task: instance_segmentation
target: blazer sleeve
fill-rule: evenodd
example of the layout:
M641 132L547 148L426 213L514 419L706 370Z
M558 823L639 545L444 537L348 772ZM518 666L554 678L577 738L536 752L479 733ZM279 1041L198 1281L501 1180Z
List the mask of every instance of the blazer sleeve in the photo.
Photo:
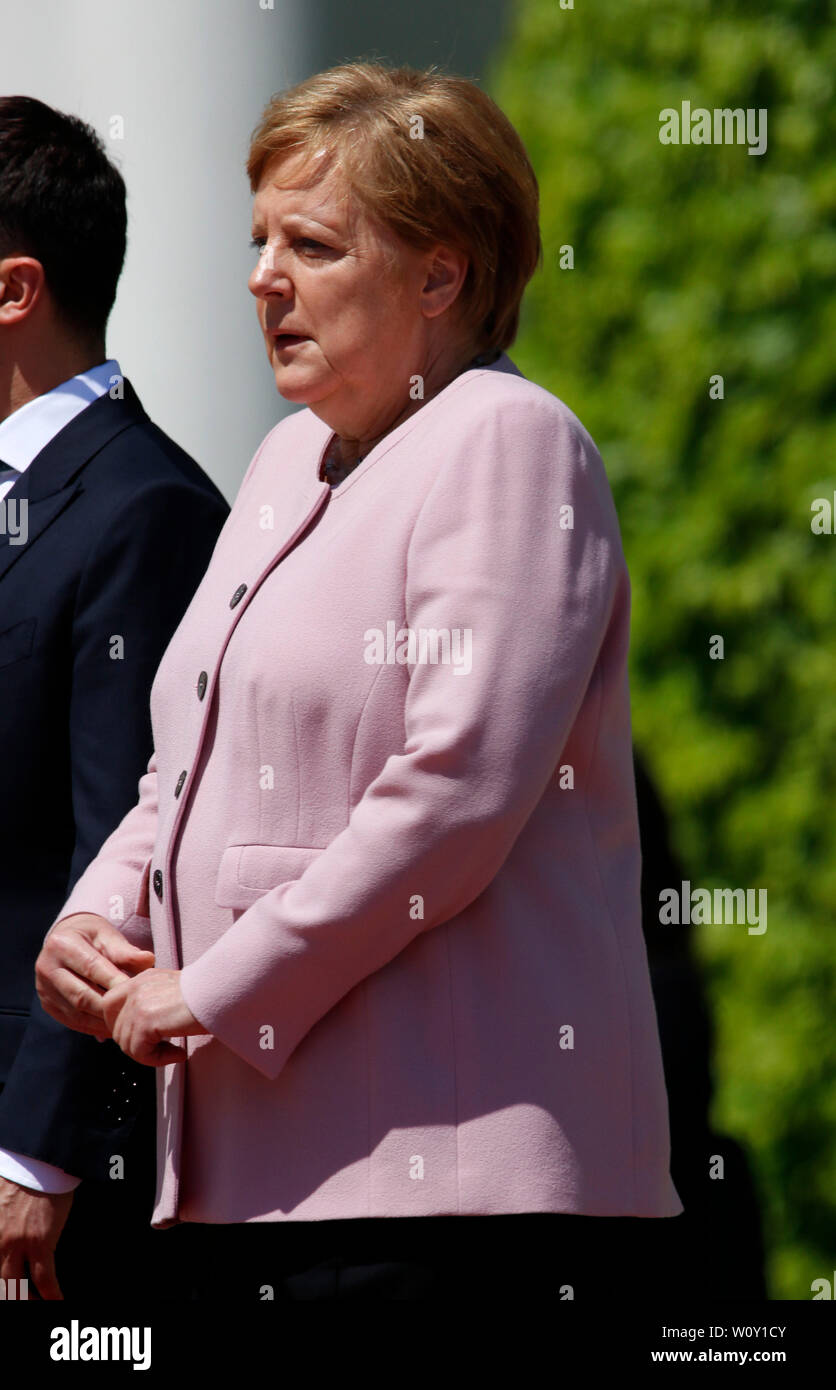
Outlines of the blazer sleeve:
M482 406L470 430L450 430L448 452L420 510L408 547L404 599L408 627L472 629L472 670L458 675L451 664L416 663L409 668L403 751L390 757L351 811L347 825L296 880L277 885L247 909L219 940L180 972L186 1005L214 1036L267 1078L275 1078L308 1030L359 982L387 964L419 934L458 915L492 882L554 773L613 620L622 635L629 623L629 584L611 495L601 459L586 431L562 403L546 394ZM424 896L423 921L409 911L415 893ZM273 1048L263 1048L263 1025L273 1028Z
M69 695L69 744L76 837L68 886L76 885L56 920L83 909L99 912L138 946L151 947L146 880L156 834L157 783L149 714L150 687L159 661L207 566L229 508L219 494L175 482L144 485L107 519L78 584L73 626L72 683ZM33 989L29 1020L0 1099L0 1145L48 1162L80 1177L107 1177L107 1160L133 1123L133 1098L146 1089L146 1069L125 1056L111 1040L104 1043L69 1030L44 1013ZM111 638L124 638L124 657L111 660Z
M136 946L152 950L152 939L149 909L148 885L150 865L156 840L158 801L156 754L152 752L146 771L139 781L139 799L105 840L96 856L81 876L46 934L48 936L63 919L76 913L95 913L104 917Z

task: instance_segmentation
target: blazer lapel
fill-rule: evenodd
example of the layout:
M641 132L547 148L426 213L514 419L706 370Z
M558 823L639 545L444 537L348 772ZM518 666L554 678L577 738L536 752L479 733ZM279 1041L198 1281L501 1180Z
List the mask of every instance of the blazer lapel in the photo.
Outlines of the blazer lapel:
M123 379L124 398L115 399L107 392L85 408L58 433L33 460L0 504L0 581L15 562L47 529L51 523L71 502L81 488L80 473L91 458L117 435L144 417L146 413L129 381Z
M26 473L0 504L0 582L18 557L27 551L60 512L68 505L79 489L79 484L72 485L55 494L35 502L27 498L21 486L26 478Z

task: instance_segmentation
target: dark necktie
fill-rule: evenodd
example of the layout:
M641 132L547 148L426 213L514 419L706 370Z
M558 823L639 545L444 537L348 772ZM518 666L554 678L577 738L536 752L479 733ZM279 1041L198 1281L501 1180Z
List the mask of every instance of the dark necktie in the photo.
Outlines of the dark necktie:
M0 460L0 484L9 481L15 481L20 475L20 471Z

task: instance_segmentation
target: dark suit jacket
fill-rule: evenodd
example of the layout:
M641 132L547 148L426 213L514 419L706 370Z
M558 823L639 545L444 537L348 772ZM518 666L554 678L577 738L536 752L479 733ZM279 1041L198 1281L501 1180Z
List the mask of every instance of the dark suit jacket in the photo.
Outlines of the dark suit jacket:
M28 498L28 540L13 546L7 531L0 535L0 1085L0 1146L57 1164L77 1176L107 1178L109 1156L119 1150L141 1108L153 1102L154 1071L128 1060L111 1041L103 1043L64 1028L45 1015L34 993L33 967L43 939L69 890L137 797L137 784L152 753L149 694L158 663L200 580L230 508L195 461L152 423L127 379L121 401L106 394L82 410L35 458L5 500ZM119 636L125 645L121 659L112 657Z

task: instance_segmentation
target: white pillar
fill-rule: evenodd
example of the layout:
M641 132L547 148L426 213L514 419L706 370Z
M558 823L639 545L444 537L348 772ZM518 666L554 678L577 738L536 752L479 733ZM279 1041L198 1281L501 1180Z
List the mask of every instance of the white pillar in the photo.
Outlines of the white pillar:
M151 417L204 466L231 501L257 443L289 408L277 393L246 282L255 258L249 248L251 196L244 169L250 134L271 94L313 69L303 0L276 0L274 10L261 9L259 0L71 0L32 0L27 6L3 6L0 88L4 94L29 94L90 123L103 139L128 188L128 253L108 331L107 352L119 359Z

